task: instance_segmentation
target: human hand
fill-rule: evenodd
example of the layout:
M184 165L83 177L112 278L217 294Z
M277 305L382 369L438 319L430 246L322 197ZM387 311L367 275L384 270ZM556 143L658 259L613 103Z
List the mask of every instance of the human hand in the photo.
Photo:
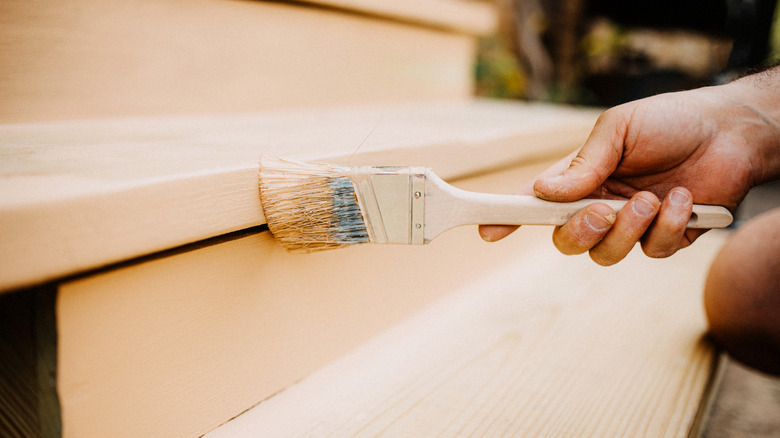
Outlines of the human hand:
M628 204L617 214L605 204L596 203L584 208L553 232L553 243L564 254L590 253L592 260L603 265L610 265L624 259L638 240L649 257L666 257L691 244L704 230L685 229L694 203L723 205L734 211L751 187L767 177L766 166L760 166L765 149L777 148L779 126L758 108L745 102L746 90L744 84L735 84L661 95L621 105L603 113L583 147L544 172L533 183L522 187L521 193L535 195L546 200L566 202L583 198L628 199ZM479 230L484 240L495 241L511 233L517 227L484 225Z

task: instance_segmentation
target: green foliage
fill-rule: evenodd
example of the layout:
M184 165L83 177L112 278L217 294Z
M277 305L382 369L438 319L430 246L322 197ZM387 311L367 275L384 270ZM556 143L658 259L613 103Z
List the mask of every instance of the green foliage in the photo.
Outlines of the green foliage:
M775 17L774 15L772 30L770 36L770 50L768 62L772 63L776 63L780 62L780 0L779 0L775 12Z
M497 36L480 38L475 69L476 91L478 96L496 98L522 98L526 97L527 85L526 76L516 57L503 39Z

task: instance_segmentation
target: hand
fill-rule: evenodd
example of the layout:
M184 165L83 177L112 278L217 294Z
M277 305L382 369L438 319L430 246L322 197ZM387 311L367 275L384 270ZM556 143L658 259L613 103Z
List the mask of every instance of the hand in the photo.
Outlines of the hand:
M780 128L758 106L746 103L745 96L762 100L760 91L739 81L728 85L661 95L621 105L603 113L583 147L543 173L532 183L520 189L523 194L533 193L542 199L565 202L583 198L628 199L629 203L617 214L605 204L597 203L583 209L553 232L553 243L564 254L590 253L592 259L602 265L615 264L627 255L636 242L640 240L644 253L651 257L666 257L689 245L705 231L686 229L693 203L722 205L734 211L751 187L772 173L761 163L768 149L776 152ZM517 227L482 225L479 232L485 240L495 241L511 233Z

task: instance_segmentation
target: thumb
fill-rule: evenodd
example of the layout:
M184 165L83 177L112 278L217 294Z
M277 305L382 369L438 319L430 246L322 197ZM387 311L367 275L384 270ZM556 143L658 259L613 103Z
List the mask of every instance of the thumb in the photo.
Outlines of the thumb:
M583 198L593 192L614 172L622 157L625 134L628 126L623 115L627 112L617 107L602 114L597 121L589 137L583 146L556 165L560 168L568 162L568 168L559 173L551 175L543 175L535 181L533 188L537 197L551 201L568 202Z

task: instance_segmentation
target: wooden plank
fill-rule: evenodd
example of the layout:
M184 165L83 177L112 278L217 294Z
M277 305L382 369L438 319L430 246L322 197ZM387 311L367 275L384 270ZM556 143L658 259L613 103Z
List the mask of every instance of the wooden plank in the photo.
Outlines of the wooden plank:
M0 123L179 114L221 114L275 109L470 98L472 91L471 68L475 45L473 36L303 5L255 1L192 0L183 8L177 0L127 0L112 3L96 0L46 1L6 0L0 3L0 72ZM464 6L455 1L427 1L441 8L441 17L467 15L479 18L486 5Z
M392 2L377 0L303 0L308 3L317 4L353 11L392 18L418 24L440 27L451 30L476 34L486 34L495 30L497 21L497 13L490 3L481 1L461 0L396 0Z
M0 260L0 291L44 281L265 223L257 194L257 159L261 153L353 164L421 165L435 168L444 178L455 178L491 169L565 154L585 139L598 112L561 107L491 102L473 102L369 107L251 114L245 116L123 119L118 120L8 125L0 126Z
M706 325L701 307L701 290L708 265L727 232L709 233L691 247L666 260L651 260L636 251L620 264L606 269L595 265L585 256L568 258L557 253L535 228L525 227L518 238L528 250L514 255L440 302L206 435L207 438L270 436L578 436L686 437L698 435L696 420L710 386L716 355L704 337Z
M64 436L160 437L201 435L335 359L433 301L482 276L517 253L533 250L519 238L493 244L482 242L473 226L452 231L426 246L367 245L309 255L288 255L267 232L157 259L147 260L62 284L57 303L59 346L58 386L61 400ZM510 192L546 165L542 163L457 183L464 188Z

